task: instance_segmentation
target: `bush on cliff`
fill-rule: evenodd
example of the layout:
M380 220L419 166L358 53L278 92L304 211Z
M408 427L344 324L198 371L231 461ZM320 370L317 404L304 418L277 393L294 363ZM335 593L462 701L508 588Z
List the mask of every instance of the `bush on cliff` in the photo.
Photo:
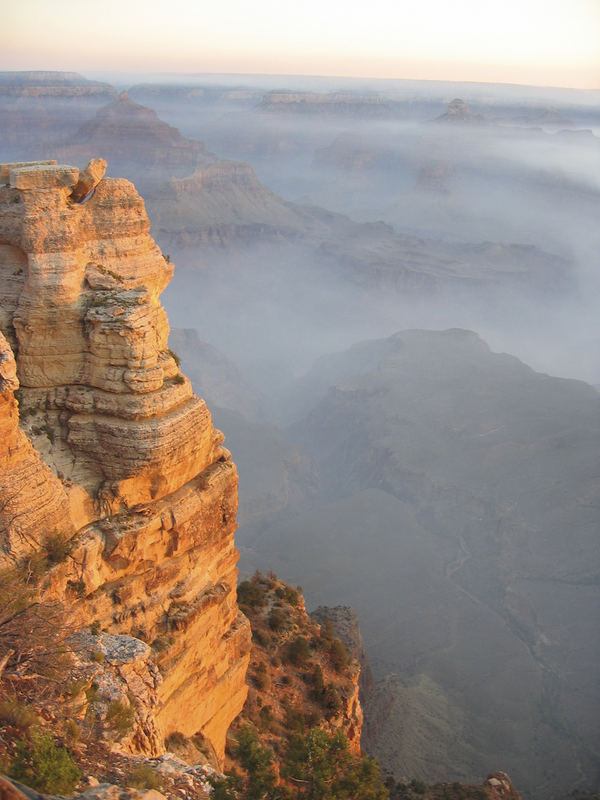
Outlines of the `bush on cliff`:
M387 800L388 793L381 780L377 763L371 758L354 756L350 751L347 738L341 730L332 735L319 728L313 728L305 735L297 735L292 738L285 758L284 775L297 787L295 797L313 800L324 800L329 797L338 800L353 800L357 798L364 800Z
M18 665L20 675L34 676L39 679L59 680L68 666L70 649L66 642L73 629L65 625L60 603L39 602L37 585L46 568L46 558L40 553L31 553L22 559L13 567L0 571L0 654L0 680L4 671L14 669Z
M239 584L237 591L238 603L243 611L245 606L250 609L263 607L266 603L264 591L259 584L246 580Z
M286 655L288 662L295 666L300 666L306 663L310 655L309 643L306 638L299 636L291 641L288 646Z
M38 733L33 735L31 741L23 740L17 743L17 753L11 765L9 773L10 777L22 782L34 789L48 793L70 794L82 776L68 751L63 747L56 745L49 733Z
M234 749L234 754L247 774L245 781L235 773L225 778L209 778L210 782L213 788L212 800L283 800L286 794L281 794L277 785L277 778L273 765L273 753L261 744L256 733L248 726L244 726L239 734L237 744Z
M299 733L291 736L283 761L282 775L286 783L279 782L274 769L272 752L261 744L256 733L249 726L245 726L240 733L233 753L246 773L245 777L235 774L222 778L211 778L211 784L214 788L213 800L324 800L329 797L338 800L389 800L389 794L382 782L378 766L375 760L354 755L350 752L347 738L341 730L332 735L317 727L313 727L305 734Z

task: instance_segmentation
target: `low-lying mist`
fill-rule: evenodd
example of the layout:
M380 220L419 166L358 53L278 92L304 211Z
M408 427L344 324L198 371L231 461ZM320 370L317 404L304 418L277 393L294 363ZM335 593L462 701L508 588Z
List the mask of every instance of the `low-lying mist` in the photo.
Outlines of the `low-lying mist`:
M513 353L539 371L600 384L600 357L597 322L598 296L575 291L564 295L497 288L484 292L479 289L444 290L427 297L359 286L317 258L310 249L293 243L268 243L229 252L222 250L204 251L200 263L187 253L171 253L178 267L163 297L173 327L196 328L201 339L208 340L234 361L257 383L272 393L308 370L318 356L344 349L357 341L386 336L407 328L466 328L478 331L494 350Z
M155 240L175 266L174 278L162 296L173 332L170 345L226 435L240 478L239 533L242 571L277 569L285 580L303 583L308 604L355 604L380 686L366 716L373 721L367 745L397 777L480 781L490 769L507 769L526 798L561 800L572 790L597 787L600 768L598 742L598 462L600 383L599 94L533 87L249 76L113 76L107 90L80 80L74 97L7 93L0 79L0 146L5 159L58 157L76 165L95 155L109 158L109 175L128 178L143 190ZM114 86L130 92L117 100Z
M333 275L307 247L277 242L254 249L252 242L218 252L183 252L176 263L211 262L211 286L223 299L236 290L243 301L237 312L245 321L238 346L234 332L218 334L220 344L234 360L251 353L249 367L256 368L264 350L264 362L279 363L290 373L302 372L313 357L370 336L385 335L406 327L466 327L478 330L495 349L511 351L542 371L599 383L596 316L600 297L598 258L600 236L596 218L600 199L600 140L592 130L581 130L577 124L589 122L590 106L568 93L501 87L429 86L389 87L384 99L405 103L394 117L369 119L338 114L265 111L258 99L262 87L213 87L191 101L157 89L167 118L223 156L250 162L261 180L286 200L315 205L348 215L358 222L385 221L401 234L435 241L531 245L567 260L570 273L561 288L540 285L538 294L502 286L501 280L490 291L452 291L406 298L400 293L380 292L369 281L353 286ZM459 90L485 121L454 124L434 121ZM193 302L186 296L186 314L176 297L184 277L177 275L166 296L179 324L195 327ZM551 108L561 114L554 123L535 124ZM153 94L141 87L132 91L140 102L149 102ZM198 318L209 318L212 312L200 304ZM427 109L414 103L427 99Z

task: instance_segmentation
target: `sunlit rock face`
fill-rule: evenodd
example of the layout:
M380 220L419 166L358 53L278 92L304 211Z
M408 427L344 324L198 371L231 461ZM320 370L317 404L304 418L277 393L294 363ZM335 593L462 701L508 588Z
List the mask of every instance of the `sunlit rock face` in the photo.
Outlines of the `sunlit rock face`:
M19 385L16 375L16 363L11 349L4 336L0 332L0 535L3 548L17 557L27 552L39 539L45 530L61 525L68 510L68 502L64 488L56 476L42 461L25 434L19 427L18 405L14 395ZM74 531L68 527L69 533Z
M69 594L68 613L81 626L96 619L105 631L160 643L158 665L162 674L154 716L159 734L204 732L222 757L226 730L243 705L250 633L236 603L237 553L233 540L237 508L237 471L203 401L195 396L167 346L169 325L158 297L170 279L173 270L152 239L143 201L129 181L101 178L103 164L95 160L80 177L78 168L47 163L0 167L0 281L0 343L2 458L4 498L18 475L25 488L3 503L0 563L9 563L28 549L43 546L44 536L57 532L72 540L72 557L55 567L47 582L47 596L63 600ZM159 750L160 736L147 739L140 749ZM13 394L20 382L19 408Z

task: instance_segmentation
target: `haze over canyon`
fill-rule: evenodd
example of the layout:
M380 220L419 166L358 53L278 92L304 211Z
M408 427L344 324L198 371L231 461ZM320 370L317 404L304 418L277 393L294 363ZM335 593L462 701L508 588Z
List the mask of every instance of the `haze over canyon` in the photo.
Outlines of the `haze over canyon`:
M97 619L111 636L161 642L158 661L166 676L159 682L141 645L131 645L130 661L145 688L127 748L157 757L164 735L204 733L219 761L224 757L227 728L245 703L245 668L257 669L247 620L236 604L235 520L238 472L240 578L274 570L283 582L301 585L307 607L353 607L364 639L364 654L354 633L350 649L372 679L362 683L363 749L398 781L481 783L490 770L507 771L524 799L557 800L600 791L600 542L600 279L600 92L475 83L243 76L90 80L76 73L0 72L0 161L14 164L1 174L0 278L3 381L7 413L3 492L24 486L2 509L2 555L20 557L43 528L59 528L76 543L73 561L53 572L50 594L79 591L70 620ZM344 731L353 731L352 692L344 683ZM271 605L282 584L257 581ZM132 691L124 667L118 697ZM12 398L20 382L18 412Z

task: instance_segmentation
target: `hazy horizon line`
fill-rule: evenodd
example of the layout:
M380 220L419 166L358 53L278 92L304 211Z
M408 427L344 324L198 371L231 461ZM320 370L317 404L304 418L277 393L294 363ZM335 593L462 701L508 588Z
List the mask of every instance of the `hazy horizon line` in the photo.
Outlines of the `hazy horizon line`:
M457 79L410 77L388 77L359 75L292 72L224 72L162 70L158 71L138 69L113 70L81 69L47 69L39 68L21 69L0 69L0 73L50 73L63 74L74 73L83 76L120 76L124 77L137 75L196 78L205 77L220 78L275 79L279 78L319 80L366 81L374 83L409 83L434 84L463 84L481 86L500 86L510 88L546 89L582 92L587 94L600 93L600 86L594 88L571 85L564 85L507 81L491 81L467 79Z

